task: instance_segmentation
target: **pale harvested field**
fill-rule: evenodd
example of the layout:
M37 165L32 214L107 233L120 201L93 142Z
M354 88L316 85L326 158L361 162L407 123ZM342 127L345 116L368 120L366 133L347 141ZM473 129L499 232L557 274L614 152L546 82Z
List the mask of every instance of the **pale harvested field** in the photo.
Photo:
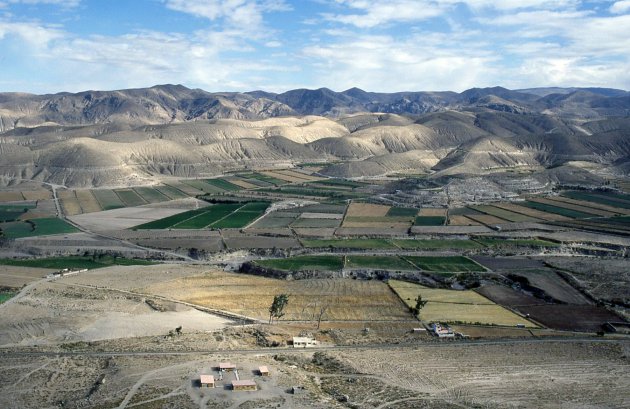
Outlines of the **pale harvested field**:
M101 206L94 196L90 190L76 190L75 193L84 214L85 213L98 212L102 210Z
M22 201L25 200L21 192L17 191L11 191L5 192L7 191L3 192L0 192L0 202Z
M355 227L349 228L344 225L343 227L336 229L334 235L340 237L349 236L392 236L399 237L406 236L409 229L409 225L404 225L400 227L391 226L384 228L375 227L375 224L369 224L369 227Z
M26 267L0 265L0 286L12 287L15 288L20 287L31 282L39 280L46 276L49 273L56 270L51 269Z
M390 206L372 204L362 203L351 203L347 209L346 216L351 217L382 217L386 216L390 208Z
M460 291L444 289L432 289L417 284L390 279L389 284L409 307L415 306L415 299L419 295L428 302L422 309L419 316L423 321L442 322L459 322L489 324L511 326L522 324L528 327L536 327L535 325L514 313L494 303L488 299L471 290Z
M410 319L407 309L385 283L378 281L366 281L339 279L316 279L287 281L255 276L217 271L211 271L198 276L182 278L166 283L159 283L145 287L143 291L152 294L157 294L212 308L229 311L263 320L268 319L268 309L275 295L285 293L290 295L284 320L311 320L314 312L321 306L329 306L324 320L362 321L367 320L405 320Z
M547 221L562 221L573 220L569 218L561 215L550 213L545 212L519 205L510 203L495 203L494 206L500 208L540 219Z
M448 222L449 225L460 226L476 226L480 225L480 223L466 217L466 216L461 215L457 215L455 216L450 216Z
M447 209L439 208L423 208L419 210L418 216L446 216L447 214Z
M152 204L136 207L123 208L85 214L77 215L70 217L72 221L87 229L98 231L106 231L120 229L127 229L151 221L174 215L195 208L197 201L194 199L181 199L167 202Z
M52 192L46 189L43 189L39 190L35 190L23 191L21 192L25 199L28 200L48 200L52 199Z
M280 173L276 171L263 171L262 174L278 179L288 182L293 183L305 182L306 180L304 178L291 175L286 175L282 173Z
M303 172L292 170L278 170L277 173L279 173L297 178L300 178L306 181L312 181L323 180L327 178L325 178L311 175L312 174L307 174Z
M71 190L63 190L56 193L61 201L61 206L65 215L68 216L72 216L81 214L82 212L81 206L77 198L76 199L75 191Z
M475 234L492 232L493 230L481 225L477 226L461 226L454 225L450 226L411 226L411 233L416 234Z

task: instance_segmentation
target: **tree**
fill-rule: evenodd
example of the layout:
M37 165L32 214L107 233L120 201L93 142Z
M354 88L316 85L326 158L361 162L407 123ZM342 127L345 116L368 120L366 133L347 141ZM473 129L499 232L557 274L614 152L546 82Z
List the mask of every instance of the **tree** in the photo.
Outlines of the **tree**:
M320 329L320 325L323 317L326 313L329 307L329 305L323 305L319 307L319 311L317 314L317 327L318 331Z
M278 319L284 316L284 309L288 303L289 296L286 294L280 294L274 296L273 302L269 309L270 314L269 323L272 324L274 318Z
M416 299L416 303L414 308L413 309L414 314L417 315L418 315L421 309L426 305L427 301L423 300L421 295L418 295Z

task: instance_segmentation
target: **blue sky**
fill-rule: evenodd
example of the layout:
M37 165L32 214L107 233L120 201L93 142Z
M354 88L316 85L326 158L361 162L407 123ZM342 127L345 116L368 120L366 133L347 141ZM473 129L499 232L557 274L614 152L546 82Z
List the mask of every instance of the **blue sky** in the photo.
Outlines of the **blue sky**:
M95 89L108 90L172 83L213 91L245 91L259 89L276 92L302 87L311 88L327 87L340 92L354 86L370 91L454 90L499 85L514 89L539 86L597 86L630 89L630 1L568 0L230 0L0 0L0 91L19 91L41 93Z

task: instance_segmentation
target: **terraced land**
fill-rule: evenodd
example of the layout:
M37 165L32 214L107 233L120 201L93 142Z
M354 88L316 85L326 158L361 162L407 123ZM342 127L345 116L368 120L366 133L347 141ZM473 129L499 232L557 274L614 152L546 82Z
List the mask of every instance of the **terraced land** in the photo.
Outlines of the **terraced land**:
M169 197L163 194L158 190L154 188L146 187L134 187L135 192L141 196L144 200L150 203L157 203L164 202L170 200Z
M538 210L550 213L554 213L571 218L579 219L596 217L597 215L569 209L558 205L553 205L537 202L531 201L523 202L523 206L529 207Z
M115 192L111 190L101 189L91 191L99 203L100 207L104 210L109 210L126 207L126 206L121 200Z
M475 210L489 215L498 217L505 220L513 222L535 222L540 220L526 215L517 213L501 208L493 206L487 205L481 205L479 206L472 206L471 208Z
M119 196L119 197L124 204L128 207L133 207L148 204L148 202L132 189L117 189L113 191Z
M613 194L610 193L596 192L568 191L562 193L562 196L577 200L581 200L605 205L615 207L626 209L630 209L630 199L629 195Z
M208 179L204 180L204 182L219 189L223 191L237 191L242 190L242 187L229 182L223 179L218 178L220 179Z
M448 323L464 323L509 326L523 325L534 329L536 325L514 313L498 305L474 291L468 290L461 291L429 288L418 284L395 280L389 280L388 283L404 303L411 308L415 307L416 298L419 294L427 303L420 311L419 316L423 321Z

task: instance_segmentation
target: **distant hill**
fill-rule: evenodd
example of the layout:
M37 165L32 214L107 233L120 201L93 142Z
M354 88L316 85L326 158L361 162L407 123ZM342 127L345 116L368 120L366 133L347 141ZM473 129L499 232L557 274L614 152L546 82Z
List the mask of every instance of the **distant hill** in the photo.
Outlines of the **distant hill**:
M570 174L567 164L591 162L613 174L626 174L630 158L630 94L621 90L593 88L540 88L515 91L500 87L471 89L463 92L419 92L373 93L354 88L339 93L325 88L315 90L299 89L279 94L260 91L245 93L212 93L179 85L159 85L152 88L39 95L0 92L0 183L8 184L17 179L32 179L72 186L94 186L150 183L160 176L194 177L247 167L289 166L294 163L310 161L335 161L320 172L333 176L359 177L401 172L424 172L438 175L475 174L513 169L566 169L553 174Z

